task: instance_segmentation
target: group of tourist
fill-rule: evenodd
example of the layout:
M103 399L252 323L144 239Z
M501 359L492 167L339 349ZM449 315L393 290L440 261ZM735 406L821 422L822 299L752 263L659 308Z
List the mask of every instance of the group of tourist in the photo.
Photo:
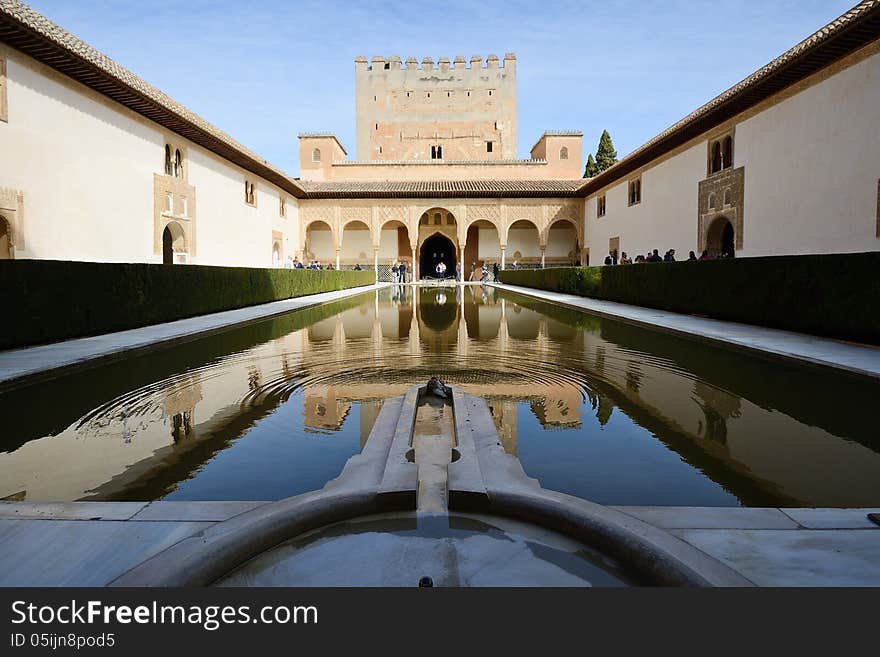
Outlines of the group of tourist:
M407 265L405 261L395 261L391 268L393 283L402 284L407 282Z
M615 250L610 251L604 261L604 265L618 265L663 262L676 262L675 253L675 249L670 249L661 257L658 249L654 249L646 255L639 254L634 259L629 257L625 251L621 252L619 259ZM694 251L689 251L688 261L699 261L712 260L717 259L715 255L710 254L708 250L703 250L699 258ZM717 258L729 258L733 256L726 252L722 252Z

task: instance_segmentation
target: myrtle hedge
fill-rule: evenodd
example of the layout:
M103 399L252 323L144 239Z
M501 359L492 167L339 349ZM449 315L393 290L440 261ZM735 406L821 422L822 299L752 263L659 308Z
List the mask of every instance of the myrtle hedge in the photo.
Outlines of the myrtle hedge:
M8 313L0 331L0 349L51 342L76 337L101 334L295 297L368 285L376 282L373 270L345 271L272 269L191 265L172 265L26 260L0 260L0 284Z
M591 267L501 271L500 278L503 283L560 292L677 312L880 345L880 252L849 254L780 256Z

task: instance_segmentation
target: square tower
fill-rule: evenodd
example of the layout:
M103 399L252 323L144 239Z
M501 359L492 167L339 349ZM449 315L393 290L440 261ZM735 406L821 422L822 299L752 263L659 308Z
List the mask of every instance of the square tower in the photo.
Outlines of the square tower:
M397 55L389 58L375 57L369 63L364 56L355 59L356 83L357 159L370 161L409 160L483 161L516 159L516 62L514 53L507 53L502 63L496 55L489 55L485 64L480 56L471 57L469 66L463 56L455 56L453 63L442 57L436 65L431 58L424 58L420 67L416 59L410 56L404 64Z

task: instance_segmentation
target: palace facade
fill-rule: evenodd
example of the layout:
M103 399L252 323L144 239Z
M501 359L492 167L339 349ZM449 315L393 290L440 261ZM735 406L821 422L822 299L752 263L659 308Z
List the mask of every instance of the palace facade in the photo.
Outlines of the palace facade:
M356 58L357 159L330 133L300 133L300 178L293 178L155 88L17 0L0 1L0 257L281 267L292 257L345 267L372 266L384 279L391 264L403 260L419 276L431 275L441 259L450 271L459 262L465 272L482 263L528 267L601 263L609 250L634 254L675 248L679 256L704 249L744 256L872 251L880 245L880 0L867 0L692 113L593 179L582 178L584 156L580 131L547 131L537 139L527 160L517 159L516 56L446 59Z

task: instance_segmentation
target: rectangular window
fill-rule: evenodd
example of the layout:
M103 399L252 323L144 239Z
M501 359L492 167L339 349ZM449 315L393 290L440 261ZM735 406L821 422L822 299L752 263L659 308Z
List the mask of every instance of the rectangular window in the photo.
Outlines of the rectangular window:
M282 196L279 201L279 213L280 217L286 217L286 199Z
M493 151L493 142L491 141L487 141L486 143L486 147L487 153L492 153Z
M641 203L641 179L639 178L629 181L628 204L630 206Z
M0 121L8 122L7 105L7 91L6 68L6 61L4 58L0 58Z
M597 198L597 217L604 217L606 213L606 195L602 195Z

